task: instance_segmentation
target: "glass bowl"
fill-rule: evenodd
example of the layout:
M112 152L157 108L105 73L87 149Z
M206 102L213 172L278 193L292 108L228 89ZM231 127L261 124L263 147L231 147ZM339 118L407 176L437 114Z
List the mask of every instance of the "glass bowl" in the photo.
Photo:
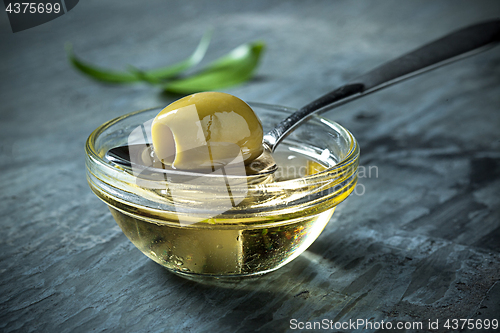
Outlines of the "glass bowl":
M359 147L353 135L339 124L315 115L296 129L281 143L273 154L280 167L273 178L251 182L242 177L229 181L216 175L205 182L157 180L151 185L147 176L109 162L104 156L109 149L128 144L139 129L145 144L149 139L151 121L162 108L154 108L135 112L114 119L98 127L89 137L86 144L86 166L88 182L93 192L107 204L118 225L133 244L147 256L176 274L193 279L252 276L272 271L288 263L307 249L320 234L330 219L336 206L348 197L356 185L359 156ZM259 117L266 133L295 109L257 103L249 103Z

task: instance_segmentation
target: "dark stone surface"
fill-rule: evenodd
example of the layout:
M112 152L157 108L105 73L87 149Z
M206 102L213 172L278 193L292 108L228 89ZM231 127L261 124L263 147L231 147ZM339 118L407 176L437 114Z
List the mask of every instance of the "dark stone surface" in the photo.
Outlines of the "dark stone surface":
M286 1L217 2L111 1L90 0L79 3L70 13L39 27L12 34L5 14L0 15L0 144L0 213L0 330L6 332L85 332L89 331L132 332L267 332L288 330L292 318L305 322L326 319L343 322L356 319L423 322L425 332L429 321L439 320L441 330L446 319L500 319L500 79L500 47L446 67L331 111L325 115L349 128L361 143L364 174L359 181L365 188L340 205L322 235L301 257L274 273L233 285L214 286L197 284L173 275L141 254L122 234L106 207L89 190L85 178L83 145L89 133L104 121L135 110L169 103L172 99L145 85L113 86L95 83L72 70L65 59L64 42L72 42L77 53L89 61L119 69L131 64L148 69L180 60L191 52L207 27L216 28L206 63L245 41L262 39L269 45L255 81L226 91L247 100L298 107L379 64L450 31L475 22L500 16L500 1L383 1Z

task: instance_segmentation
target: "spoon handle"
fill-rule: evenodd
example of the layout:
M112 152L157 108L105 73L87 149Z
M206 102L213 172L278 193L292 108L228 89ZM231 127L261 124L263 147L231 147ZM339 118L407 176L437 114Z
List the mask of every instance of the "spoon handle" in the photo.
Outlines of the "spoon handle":
M314 114L325 112L350 101L420 74L480 52L494 46L500 41L500 20L496 19L473 25L456 31L402 56L386 63L357 78L304 106L277 125L274 129L264 136L263 143L272 151L294 128Z

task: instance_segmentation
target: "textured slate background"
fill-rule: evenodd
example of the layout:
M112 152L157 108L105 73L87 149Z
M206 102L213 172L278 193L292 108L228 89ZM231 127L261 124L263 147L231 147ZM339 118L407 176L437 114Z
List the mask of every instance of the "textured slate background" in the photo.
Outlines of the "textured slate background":
M262 39L269 45L255 81L226 91L243 99L298 107L353 77L452 30L481 20L500 17L500 1L383 1L246 1L109 1L83 0L70 13L36 28L12 34L5 13L0 15L0 168L0 330L6 332L85 332L89 331L186 332L267 332L288 330L290 318L302 321L359 319L424 322L457 318L500 319L500 75L500 47L380 92L325 114L350 129L362 145L362 165L373 172L360 179L365 191L341 204L324 232L305 254L277 272L235 285L215 286L201 285L176 277L142 255L122 234L107 209L89 190L85 178L83 146L88 134L104 121L135 110L169 103L172 99L147 86L108 86L91 81L72 70L65 59L64 42L72 42L77 53L87 60L118 69L130 64L147 69L177 61L190 54L207 27L216 28L205 64L243 42Z

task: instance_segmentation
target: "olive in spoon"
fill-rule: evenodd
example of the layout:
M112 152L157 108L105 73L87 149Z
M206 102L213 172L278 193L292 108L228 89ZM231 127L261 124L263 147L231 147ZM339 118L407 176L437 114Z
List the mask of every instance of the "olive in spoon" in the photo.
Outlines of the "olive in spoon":
M277 166L271 154L282 140L300 124L308 119L314 114L325 112L351 101L402 81L439 67L475 54L495 46L500 40L500 19L480 23L460 29L400 57L386 63L334 90L306 105L282 121L272 130L263 136L264 153L252 161L247 167L248 176L270 174L277 170ZM121 146L109 150L104 157L110 161L121 166L132 167L128 146Z

